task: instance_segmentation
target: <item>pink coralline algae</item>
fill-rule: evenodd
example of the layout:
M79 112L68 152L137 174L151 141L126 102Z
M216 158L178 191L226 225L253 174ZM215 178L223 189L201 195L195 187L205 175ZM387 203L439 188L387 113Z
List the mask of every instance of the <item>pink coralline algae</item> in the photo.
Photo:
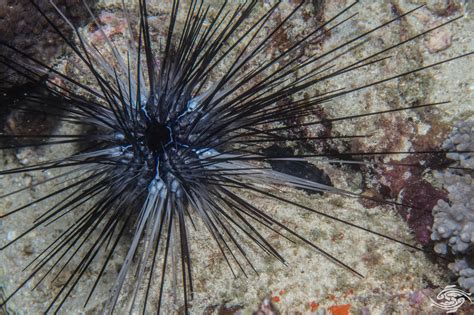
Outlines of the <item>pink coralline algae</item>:
M423 178L422 168L415 166L389 166L378 167L376 176L382 184L376 187L377 193L381 198L394 200L401 205L396 207L398 212L406 221L414 233L417 241L424 246L431 242L431 228L433 224L433 219L432 210L439 200L446 200L448 194L443 190L435 187ZM410 156L397 163L417 165L420 161L418 157Z
M412 205L410 209L403 207L399 209L399 211L408 223L409 227L414 231L416 239L423 245L429 244L431 240L431 229L433 222L432 210L439 200L445 200L447 195L445 191L435 188L429 183L427 181L418 179L409 183L403 190L401 193L403 205L404 204Z
M112 37L119 34L124 34L127 28L127 23L125 18L120 17L115 14L107 12L103 12L98 16L98 21L100 24L100 28L97 26L90 36L92 43L102 43L105 39L104 34L108 38Z

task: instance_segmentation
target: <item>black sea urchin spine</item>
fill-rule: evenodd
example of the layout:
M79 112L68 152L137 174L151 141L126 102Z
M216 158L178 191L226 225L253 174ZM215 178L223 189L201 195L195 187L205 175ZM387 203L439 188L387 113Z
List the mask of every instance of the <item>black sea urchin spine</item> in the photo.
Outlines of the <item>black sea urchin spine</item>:
M210 8L202 1L192 1L184 10L180 2L174 0L165 42L158 54L148 24L147 1L139 0L138 30L135 34L129 12L123 7L129 29L127 53L123 55L103 32L112 62L98 49L87 41L58 9L59 13L77 34L77 43L67 38L45 13L44 17L70 47L96 81L96 87L86 85L23 53L29 64L2 57L0 62L33 82L43 78L48 94L26 93L27 104L18 102L18 97L5 90L1 102L11 109L45 114L57 118L65 124L89 127L89 133L31 135L9 134L2 137L15 141L2 149L70 144L81 144L77 152L41 163L0 171L3 175L64 168L62 174L34 185L41 185L53 180L63 181L62 187L5 214L1 218L13 215L41 201L61 197L61 201L41 213L34 224L13 240L2 246L2 250L44 224L53 224L64 216L73 216L73 222L29 264L30 274L5 300L4 304L30 281L36 280L35 287L47 278L56 279L68 265L74 269L45 311L59 310L97 257L103 256L101 268L86 300L90 300L120 242L126 243L127 251L105 309L106 313L113 313L128 276L134 278L129 308L134 308L140 290L144 291L142 312L145 313L151 294L158 296L158 312L161 306L164 287L169 277L174 291L181 290L186 312L193 293L192 259L187 235L197 219L202 222L232 271L237 267L245 274L247 268L255 269L247 251L242 244L244 238L252 241L265 253L284 263L284 258L255 226L262 226L288 239L301 241L356 275L363 276L352 267L245 200L237 191L249 191L252 195L270 197L413 248L418 247L275 194L266 188L281 185L366 199L401 206L409 205L377 199L277 171L263 164L276 160L303 161L311 157L335 156L327 153L315 154L264 156L258 143L369 137L366 135L345 135L318 137L293 137L290 132L302 124L276 126L277 122L311 114L312 108L339 97L470 55L470 53L394 75L362 83L353 88L328 90L304 99L302 92L339 76L390 59L387 53L455 20L440 25L350 63L339 63L342 57L364 44L369 34L388 26L420 8L414 9L354 37L323 53L306 56L301 51L310 42L317 42L355 17L349 14L356 2L343 9L333 17L305 34L270 60L255 61L272 39L301 9L303 1L265 35L266 28L281 2L277 2L259 17L252 16L258 1L251 1L233 6L224 2L211 17ZM439 105L447 101L306 122L308 126ZM345 157L357 155L397 154L406 152L348 152L335 155L338 163L353 163ZM151 288L157 276L159 280L159 293L152 293ZM178 17L183 10L186 22L178 28ZM217 68L226 61L227 69L217 77ZM21 54L14 46L1 42L3 47ZM56 78L66 81L64 85L57 84ZM1 196L20 193L24 188ZM129 239L125 235L130 229L133 233ZM33 0L30 4L42 12ZM302 75L296 76L297 71L307 71Z

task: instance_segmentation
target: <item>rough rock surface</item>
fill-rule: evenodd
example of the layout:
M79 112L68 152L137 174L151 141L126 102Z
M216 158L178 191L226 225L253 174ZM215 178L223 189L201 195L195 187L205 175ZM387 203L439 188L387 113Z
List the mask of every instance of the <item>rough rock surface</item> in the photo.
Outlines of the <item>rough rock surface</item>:
M22 65L32 65L31 61L24 54L51 66L53 59L64 53L66 45L60 34L52 27L39 11L31 5L29 0L5 0L0 2L0 42L4 42L23 53L17 53L11 49L0 45L0 95L0 132L14 134L47 134L54 129L57 123L57 119L47 118L43 115L28 113L17 109L27 102L22 95L26 92L43 94L48 92L43 86L46 75L41 78L34 77L26 78L10 67L21 68ZM58 9L77 27L82 26L91 19L89 14L84 8L82 0L58 0L54 2ZM38 8L56 25L61 33L68 38L72 37L73 31L60 17L53 6L47 1L37 1ZM15 100L17 110L6 106ZM95 4L96 0L85 0L87 4L91 6Z
M25 53L48 64L52 59L60 54L64 46L64 42L61 37L48 23L38 10L32 7L29 0L5 0L0 2L0 40L6 42ZM89 15L82 4L82 0L59 0L54 2L57 7L77 26L81 26L90 19ZM72 35L72 30L57 14L54 7L50 5L48 1L38 1L38 6L43 12L54 24L59 26L59 30L64 33L68 37ZM1 83L8 81L13 85L24 83L26 80L4 65L0 64ZM14 60L18 61L19 55L14 53L9 49L1 48L0 54ZM97 1L95 0L86 0L89 6ZM19 59L24 62L26 59Z

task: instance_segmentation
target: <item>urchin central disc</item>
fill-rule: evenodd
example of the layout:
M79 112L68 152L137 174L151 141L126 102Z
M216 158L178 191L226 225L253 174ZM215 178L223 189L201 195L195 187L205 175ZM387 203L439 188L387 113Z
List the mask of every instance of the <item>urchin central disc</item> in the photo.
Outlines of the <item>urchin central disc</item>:
M172 141L171 132L168 126L161 124L157 122L152 122L148 127L145 134L146 142L149 149L155 152L162 152L168 144Z

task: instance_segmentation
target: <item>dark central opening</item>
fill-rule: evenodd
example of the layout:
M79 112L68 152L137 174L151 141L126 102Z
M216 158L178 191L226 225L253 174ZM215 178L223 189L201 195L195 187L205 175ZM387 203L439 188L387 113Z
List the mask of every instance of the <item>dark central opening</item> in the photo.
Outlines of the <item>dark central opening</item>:
M171 133L167 126L160 124L156 122L151 122L145 133L146 143L149 149L155 152L162 152L168 143L169 144L171 141Z

